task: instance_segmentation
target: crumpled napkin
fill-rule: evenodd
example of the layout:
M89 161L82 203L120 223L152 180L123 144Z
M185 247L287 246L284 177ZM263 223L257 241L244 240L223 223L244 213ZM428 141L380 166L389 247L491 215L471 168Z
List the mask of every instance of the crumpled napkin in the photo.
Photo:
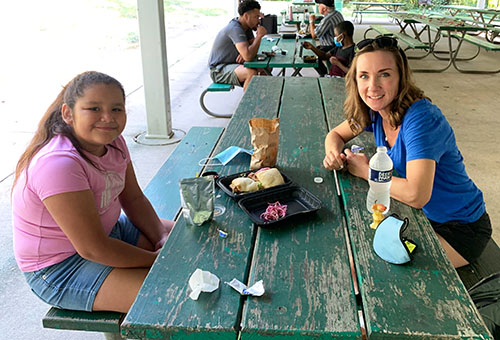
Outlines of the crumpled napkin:
M220 282L219 278L215 275L208 271L204 271L198 268L194 272L189 279L188 284L189 282L189 288L192 290L189 296L192 300L197 300L201 292L212 292L216 290L219 286L219 282Z
M265 290L264 291L263 281L261 280L257 281L255 284L250 287L248 287L244 284L235 278L233 280L229 282L224 282L227 284L231 287L237 291L242 295L261 296L264 294Z

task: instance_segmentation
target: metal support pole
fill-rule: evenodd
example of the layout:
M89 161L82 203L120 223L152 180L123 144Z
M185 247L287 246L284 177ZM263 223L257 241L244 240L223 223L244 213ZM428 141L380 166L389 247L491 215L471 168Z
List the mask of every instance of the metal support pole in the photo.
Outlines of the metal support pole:
M146 112L147 114L147 129L145 139L171 139L174 135L172 127L168 75L164 11L163 0L138 0L137 3L143 74Z

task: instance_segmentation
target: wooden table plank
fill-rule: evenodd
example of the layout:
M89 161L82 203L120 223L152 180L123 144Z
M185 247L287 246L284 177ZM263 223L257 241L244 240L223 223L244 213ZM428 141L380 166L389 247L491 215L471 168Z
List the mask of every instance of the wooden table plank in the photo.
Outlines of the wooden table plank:
M370 339L406 338L423 339L441 339L445 338L470 339L490 339L466 290L441 247L435 233L421 210L414 209L402 203L391 199L391 213L397 213L400 217L409 217L410 223L405 235L416 242L419 246L414 255L414 259L407 265L392 265L379 258L374 252L372 246L374 231L369 226L372 220L371 215L366 209L366 194L368 190L368 182L343 171L339 176L350 236L356 262L356 269L362 297L364 314ZM371 156L375 151L373 135L366 132L351 142L365 147L365 153ZM330 126L334 127L343 120L338 107L332 110L328 107L327 118ZM323 93L333 93L340 84L321 82Z
M252 283L262 279L267 293L261 298L247 298L243 313L241 339L256 339L271 336L275 339L287 339L312 336L316 339L330 339L335 336L350 339L361 338L346 247L343 217L336 194L332 173L321 166L322 158L323 136L327 133L317 78L290 78L286 77L280 116L280 147L277 165L295 182L323 199L323 207L316 213L291 220L279 229L258 229L249 282ZM314 176L320 176L325 180L321 185L313 182Z
M293 65L295 49L296 45L296 39L280 39L277 45L279 47L283 50L287 51L287 55L283 55L279 53L276 53L276 56L272 57L268 65L269 67L274 68L288 68Z
M249 218L230 197L217 188L215 204L224 206L227 210L211 222L200 227L187 227L182 216L178 221L146 279L131 310L122 324L122 333L129 338L153 339L165 338L176 339L235 339L240 320L240 295L223 282L234 279L245 280L254 236L253 224ZM250 148L250 138L248 120L257 113L260 117L268 112L276 112L279 107L279 87L283 82L282 78L254 77L252 81L256 88L255 95L243 96L242 103L225 131L215 151L217 153L232 145ZM196 268L210 271L221 279L220 288L211 294L202 293L197 301L191 300L188 295L188 279ZM250 159L248 155L238 156L226 166L209 168L217 171L222 175L248 170ZM276 100L262 101L264 95L272 96L273 91L277 92ZM225 239L218 236L218 228L229 234ZM270 82L263 82L260 78L269 78Z

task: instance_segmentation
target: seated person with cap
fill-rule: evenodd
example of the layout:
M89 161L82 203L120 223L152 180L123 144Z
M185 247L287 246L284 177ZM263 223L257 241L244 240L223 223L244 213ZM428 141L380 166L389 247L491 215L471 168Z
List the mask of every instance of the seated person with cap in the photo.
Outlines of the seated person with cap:
M231 20L228 25L221 30L216 37L209 58L210 76L213 82L241 86L246 90L251 78L259 72L258 70L244 67L243 63L254 59L257 54L261 41L267 32L265 28L259 24L261 14L260 10L261 6L256 0L244 0L239 5L238 9L239 17ZM254 38L253 30L257 32Z
M335 35L334 39L335 47L329 51L325 52L317 48L308 42L304 42L303 46L307 49L311 49L316 54L320 60L329 60L331 67L329 72L329 76L344 77L347 72L348 71L355 53L355 45L353 41L354 25L349 21L343 21L336 26L334 30Z
M334 31L335 26L344 21L342 14L335 9L334 0L315 0L318 5L318 10L324 17L316 27L315 22L316 18L314 14L311 14L309 18L309 30L313 39L319 39L319 49L325 52L330 51L335 46L334 41L335 36ZM321 64L317 70L320 75L324 75L328 72L324 65Z

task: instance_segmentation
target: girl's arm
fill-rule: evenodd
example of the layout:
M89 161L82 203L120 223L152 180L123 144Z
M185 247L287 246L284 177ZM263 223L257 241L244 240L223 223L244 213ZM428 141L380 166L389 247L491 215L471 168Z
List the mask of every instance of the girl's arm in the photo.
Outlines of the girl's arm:
M346 157L342 152L345 144L350 140L356 136L352 131L347 121L344 121L328 133L325 139L325 157L323 163L325 167L330 170L337 170L343 167Z
M150 267L157 256L157 252L149 251L129 244L120 240L108 237L104 231L97 211L93 193L89 190L78 191L59 194L46 198L43 202L54 220L66 235L73 245L80 256L86 259L103 264L115 267L123 268L142 267Z
M131 161L127 166L125 182L125 187L119 197L123 210L130 220L152 244L153 246L157 245L162 246L166 239L170 229L165 230L164 221L158 217L151 204L142 191L138 184ZM173 225L173 221L169 227Z

